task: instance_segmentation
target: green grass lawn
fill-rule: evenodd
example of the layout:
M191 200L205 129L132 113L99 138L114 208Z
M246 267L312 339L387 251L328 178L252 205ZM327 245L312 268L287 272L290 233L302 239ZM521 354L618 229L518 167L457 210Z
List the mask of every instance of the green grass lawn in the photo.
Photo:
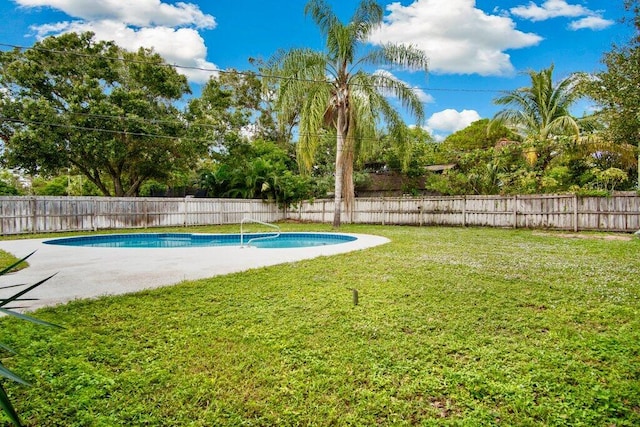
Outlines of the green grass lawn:
M211 426L373 425L640 426L640 240L577 239L525 230L359 226L344 226L342 231L384 235L393 242L372 249L248 271L125 296L77 302L36 312L37 317L66 326L62 331L3 318L0 340L20 350L17 356L4 355L3 362L33 384L30 388L4 382L26 424L36 426ZM329 226L282 224L286 231L329 230ZM234 231L238 228L210 227L193 231ZM354 307L351 288L359 290L359 304Z

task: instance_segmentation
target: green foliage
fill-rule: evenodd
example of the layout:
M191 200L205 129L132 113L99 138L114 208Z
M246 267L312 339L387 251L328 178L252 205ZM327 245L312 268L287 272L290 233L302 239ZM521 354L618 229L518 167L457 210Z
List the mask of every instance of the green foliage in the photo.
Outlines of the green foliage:
M60 175L49 179L42 177L36 177L31 180L31 193L36 195L55 196L90 196L101 194L95 185L84 177L80 175Z
M8 196L15 195L19 195L19 191L14 187L4 181L0 180L0 196L5 195L10 195Z
M263 135L269 135L275 132L272 128L264 125L269 120L262 117L268 114L263 105L260 80L254 73L248 72L238 73L233 70L228 70L216 77L211 77L202 90L200 97L190 100L186 112L186 118L190 123L189 136L195 138L209 141L209 150L222 151L229 145L245 139L242 132L249 127L253 119L263 124L262 126L253 126L254 137L259 138Z
M15 174L8 170L4 169L0 169L0 195L11 196L16 195L20 195L23 191L23 187L18 178Z
M605 170L596 170L594 173L598 182L603 186L605 190L609 191L613 191L615 188L617 186L628 180L628 176L627 173L617 168L609 168Z
M2 318L0 326L22 353L11 365L34 383L32 388L7 385L27 425L132 425L203 426L272 425L380 425L639 426L640 370L639 301L640 239L620 240L596 233L555 234L524 230L464 228L359 226L343 225L345 232L385 235L391 243L363 251L263 268L133 294L72 303L38 312L70 327L48 340L45 329ZM328 231L331 227L319 224L281 224L285 231ZM198 228L204 232L237 231L237 227ZM359 290L359 305L353 306L352 290Z
M53 327L60 327L55 325L15 311L9 304L19 303L24 295L43 284L53 276L51 276L32 285L17 285L17 287L26 287L21 290L7 297L0 297L0 314L15 317L33 323ZM10 422L16 426L20 427L22 424L18 415L2 383L0 383L0 407ZM10 370L0 361L0 376L23 385L28 385L30 384ZM24 263L34 252L21 259L16 261L0 270L0 277L15 270L19 265ZM0 351L14 353L16 352L4 343L0 342ZM15 284L10 286L0 286L2 290L16 287Z
M597 102L601 109L598 113L608 125L604 131L609 140L619 144L627 143L638 147L638 135L640 135L640 120L638 119L637 106L640 101L640 91L636 88L640 80L640 42L635 40L625 46L614 46L611 51L605 54L603 60L606 70L597 73L587 82L585 90L589 96Z
M19 167L34 175L55 175L62 170L73 169L93 183L103 195L136 196L142 183L149 179L165 179L173 170L190 168L196 154L203 153L206 148L196 140L184 137L185 125L173 103L190 91L185 77L166 65L161 57L148 49L128 53L111 42L96 41L91 33L78 34L71 33L38 41L31 49L0 52L3 96L0 103L0 112L11 119L2 123L1 136L5 144L5 158L9 166Z
M34 195L38 195L57 196L67 196L68 176L61 175L49 180L39 177L33 178L31 187Z
M424 175L424 167L434 163L433 159L437 158L439 150L439 145L427 131L418 127L407 128L406 139L403 145L399 146L392 135L385 135L381 137L378 144L370 147L368 152L362 152L360 161L365 168L369 165L375 165L379 168L383 166L385 170L401 171L409 177L415 177Z
M575 74L557 83L552 80L553 66L540 72L530 71L531 86L508 92L494 101L508 107L497 114L491 122L481 120L450 136L440 147L441 157L456 165L456 171L427 179L427 188L442 194L527 194L545 192L578 192L598 190L630 189L634 183L628 177L637 173L637 148L629 143L619 143L611 140L605 114L575 119L568 113L571 105L591 90L602 82L601 78L587 79L583 74ZM507 140L496 145L494 137L499 135ZM638 85L626 82L624 88L634 88ZM508 129L520 133L519 137L509 133ZM616 112L619 108L611 106L611 111Z
M553 64L548 68L537 72L532 70L528 72L532 85L507 92L493 101L497 104L509 107L496 114L491 122L491 128L495 125L503 125L520 134L525 142L548 141L558 136L569 135L580 136L580 127L578 121L570 113L570 108L584 94L576 87L582 76L573 75L557 83L553 83Z
M207 191L208 197L259 198L274 200L284 207L315 196L318 192L327 191L310 177L296 174L291 170L296 168L295 162L286 150L271 142L258 140L251 142L243 141L227 145L228 151L217 153L215 162L203 165L199 173L199 187Z
M486 149L494 147L500 139L515 140L519 140L520 137L502 124L495 124L489 128L490 119L482 119L472 123L467 127L448 136L442 143L443 150L451 151L455 152L460 151L471 151L477 149Z
M159 195L164 195L168 189L167 185L156 180L149 180L142 185L140 189L140 196L146 197L150 196Z
M565 191L570 187L573 178L569 166L557 166L546 170L541 180L542 191L546 193L557 193Z

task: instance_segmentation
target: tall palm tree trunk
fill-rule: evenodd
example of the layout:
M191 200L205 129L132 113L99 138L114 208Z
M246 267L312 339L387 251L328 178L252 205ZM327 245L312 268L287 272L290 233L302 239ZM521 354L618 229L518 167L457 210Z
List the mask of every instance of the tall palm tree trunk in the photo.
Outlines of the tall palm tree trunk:
M340 227L341 222L342 200L344 177L344 151L346 138L345 123L345 118L342 111L338 111L336 127L337 132L336 149L335 174L334 199L334 210L333 227L337 228Z
M354 171L355 151L354 142L351 135L347 134L345 138L342 155L343 159L343 181L342 186L343 192L342 196L345 214L350 222L352 219L352 212L355 199L355 192L353 176Z

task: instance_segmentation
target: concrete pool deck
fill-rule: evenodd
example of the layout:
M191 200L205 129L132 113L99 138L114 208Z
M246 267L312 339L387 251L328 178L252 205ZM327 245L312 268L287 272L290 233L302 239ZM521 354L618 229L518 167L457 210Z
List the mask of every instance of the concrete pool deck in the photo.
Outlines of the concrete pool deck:
M357 237L355 241L332 245L301 248L271 249L231 246L180 248L115 248L79 247L43 244L42 242L56 238L10 240L0 241L0 249L20 258L36 251L28 260L29 268L3 276L0 280L0 286L26 283L33 284L53 274L58 273L44 284L25 295L25 298L37 298L37 301L21 301L20 305L25 307L24 311L31 311L41 307L61 304L78 299L94 298L107 295L117 295L176 284L186 280L195 280L267 266L344 253L373 247L389 242L387 238L371 235L340 233ZM16 293L16 288L0 290L0 296L8 296Z

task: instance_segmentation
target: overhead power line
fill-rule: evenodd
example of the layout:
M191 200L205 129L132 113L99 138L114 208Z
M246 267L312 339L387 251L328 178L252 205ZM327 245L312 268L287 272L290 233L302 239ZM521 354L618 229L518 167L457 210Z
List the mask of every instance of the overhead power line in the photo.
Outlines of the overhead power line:
M159 64L146 61L135 60L116 57L107 57L77 52L40 48L42 47L30 47L5 43L0 43L0 46L14 49L25 50L34 50L56 54L67 55L72 55L82 57L107 59L127 63L133 63L162 66L180 69L206 72L210 73L233 74L245 76L251 75L263 78L267 78L279 80L289 80L322 83L327 81L322 81L292 77L288 77L235 70L227 70L212 68L164 63ZM412 86L412 89L434 92L457 92L480 93L498 93L506 91L506 89L457 88L452 88Z
M201 139L157 134L153 134L138 132L133 132L122 130L117 130L76 125L47 122L32 120L27 120L3 116L0 116L0 121L5 121L27 125L33 125L46 126L70 129L88 131L94 131L114 134L156 138L171 139L195 140L196 141Z
M136 132L124 130L103 128L103 127L88 126L32 120L27 120L14 117L0 116L0 122L4 121L7 122L16 123L24 125L43 126L83 131L107 133L117 135L128 135L138 137L157 138L175 140L216 143L214 141L206 138L202 138L186 136L178 136L141 132ZM298 136L307 136L322 137L326 135L318 133L297 133ZM362 138L363 141L374 142L379 142L384 134L379 138ZM204 124L191 124L187 127L211 127L216 128L212 125ZM156 124L163 121L143 120L145 123ZM123 118L115 116L111 118ZM163 122L171 123L169 120Z

